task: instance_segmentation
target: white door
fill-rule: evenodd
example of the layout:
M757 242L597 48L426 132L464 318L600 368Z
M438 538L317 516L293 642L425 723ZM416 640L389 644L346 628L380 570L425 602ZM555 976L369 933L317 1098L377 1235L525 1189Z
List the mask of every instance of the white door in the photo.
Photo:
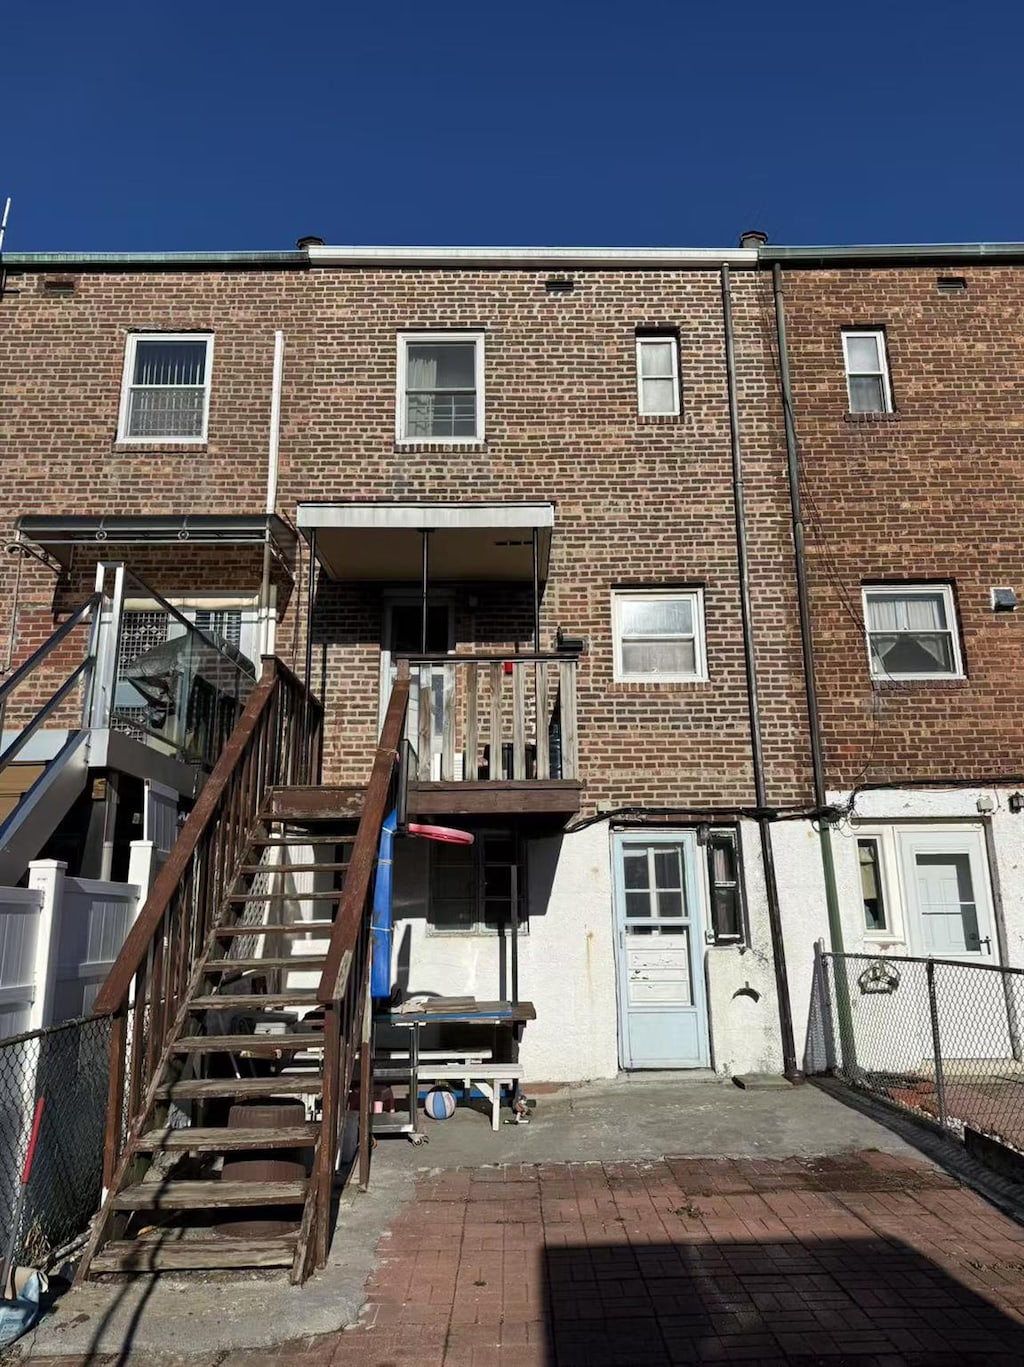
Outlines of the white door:
M703 924L696 873L696 840L692 831L659 834L615 835L613 848L618 951L618 984L620 1056L624 1068L681 1068L709 1066L710 1054L703 962Z

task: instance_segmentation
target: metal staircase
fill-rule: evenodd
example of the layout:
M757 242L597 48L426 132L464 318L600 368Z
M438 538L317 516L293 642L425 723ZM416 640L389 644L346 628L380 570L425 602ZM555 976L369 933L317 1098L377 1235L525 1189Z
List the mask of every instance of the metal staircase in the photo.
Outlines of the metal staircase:
M112 1017L111 1067L104 1165L105 1199L79 1270L79 1280L101 1274L285 1266L297 1282L326 1261L344 1124L355 1085L361 1110L359 1180L368 1181L370 1083L369 1028L370 909L379 829L396 793L398 749L408 701L407 672L395 682L357 825L345 816L289 813L290 787L315 783L321 719L319 706L280 662L270 659L96 1002L95 1011Z

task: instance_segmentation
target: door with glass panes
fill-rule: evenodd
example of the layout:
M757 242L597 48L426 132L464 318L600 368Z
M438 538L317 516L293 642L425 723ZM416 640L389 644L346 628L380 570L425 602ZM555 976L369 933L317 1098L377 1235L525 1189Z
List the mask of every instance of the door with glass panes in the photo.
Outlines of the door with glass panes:
M692 831L651 834L618 834L613 837L617 947L620 1056L623 1067L636 1069L707 1067L710 1061L709 1037L703 960L704 928L697 873L697 843Z
M422 653L422 603L418 600L396 600L386 603L384 616L379 699L379 725L383 725L384 717L397 671L398 656L416 656ZM427 671L430 694L423 702L431 712L431 775L436 778L441 778L440 766L443 736L444 665L436 664ZM443 602L428 604L427 617L426 654L433 655L450 653L454 646L453 604ZM419 743L419 724L423 671L414 668L411 678L406 733L416 747Z

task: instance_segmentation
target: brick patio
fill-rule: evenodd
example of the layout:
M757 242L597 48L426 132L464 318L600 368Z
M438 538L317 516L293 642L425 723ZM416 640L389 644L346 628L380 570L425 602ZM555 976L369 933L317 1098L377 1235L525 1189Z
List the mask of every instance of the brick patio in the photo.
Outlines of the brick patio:
M561 1164L458 1170L423 1176L416 1195L382 1240L362 1326L340 1335L288 1345L269 1353L233 1353L208 1360L222 1367L406 1367L628 1367L697 1361L911 1363L983 1363L1024 1361L1024 1229L923 1161L870 1151L838 1157L779 1161L682 1159L622 1164Z

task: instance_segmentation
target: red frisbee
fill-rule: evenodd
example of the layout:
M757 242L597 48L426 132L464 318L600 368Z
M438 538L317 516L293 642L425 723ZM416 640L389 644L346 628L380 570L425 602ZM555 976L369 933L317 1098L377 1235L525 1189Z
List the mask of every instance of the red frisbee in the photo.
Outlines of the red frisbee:
M430 840L461 845L473 845L475 838L474 833L464 830L442 826L413 823L409 823L406 828L409 834Z

